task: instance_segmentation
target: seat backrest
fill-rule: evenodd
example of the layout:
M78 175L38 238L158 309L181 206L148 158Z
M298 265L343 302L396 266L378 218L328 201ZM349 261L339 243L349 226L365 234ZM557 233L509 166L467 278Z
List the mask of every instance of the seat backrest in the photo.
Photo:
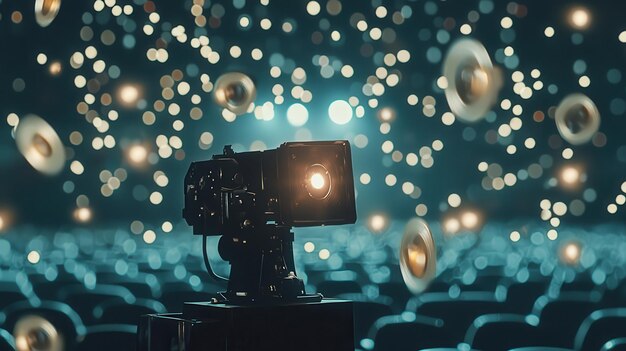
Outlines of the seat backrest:
M509 311L510 307L506 304L493 300L449 300L445 301L427 302L417 308L417 314L432 317L439 318L444 321L444 326L448 334L449 339L459 342L462 341L466 331L471 324L478 316L489 313L501 313Z
M538 316L540 321L539 325L546 335L546 345L569 347L573 347L574 338L581 323L587 316L597 308L597 304L589 299L587 293L587 298L584 296L567 296L568 294L564 292L558 299L550 301L541 309Z
M113 300L104 302L98 305L94 309L94 316L96 319L98 324L120 324L129 323L138 324L141 316L146 314L165 313L166 309L164 305L158 301L150 299L138 299L131 304L118 300Z
M392 323L385 325L377 331L374 341L374 350L381 351L412 351L433 346L428 344L431 339L440 339L445 338L445 333L442 328L434 324L418 322L400 322L398 323Z
M103 325L96 325L88 328L85 337L77 346L77 350L103 351L112 349L119 350L136 350L137 330L137 326L124 324L105 324ZM117 345L114 347L111 345Z
M353 301L354 321L354 330L356 346L358 346L361 340L367 336L367 333L371 325L379 318L393 314L391 307L388 305L376 302L366 301Z
M626 336L626 308L608 308L606 309L596 310L584 319L577 331L574 343L574 348L581 350L597 350L603 347L608 341L617 338Z
M467 331L465 337L465 343L474 349L485 350L499 350L542 345L543 336L536 324L536 319L529 319L526 315L498 313L496 314L488 314L477 317Z

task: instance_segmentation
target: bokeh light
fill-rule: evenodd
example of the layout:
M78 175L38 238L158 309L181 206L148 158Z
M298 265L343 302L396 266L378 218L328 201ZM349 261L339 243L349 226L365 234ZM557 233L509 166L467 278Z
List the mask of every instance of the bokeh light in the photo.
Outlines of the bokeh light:
M336 100L330 104L328 110L328 114L332 122L337 123L335 124L342 125L347 124L351 120L353 116L353 112L352 108L349 103L343 100Z

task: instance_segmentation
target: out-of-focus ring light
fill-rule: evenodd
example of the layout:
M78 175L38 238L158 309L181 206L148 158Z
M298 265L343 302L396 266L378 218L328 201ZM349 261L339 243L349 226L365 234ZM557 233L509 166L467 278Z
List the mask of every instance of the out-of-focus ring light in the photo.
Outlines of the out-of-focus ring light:
M58 332L56 328L47 320L39 316L33 315L29 315L21 318L16 324L14 330L14 337L17 351L64 351L64 344L62 336Z
M330 174L327 169L323 165L319 164L314 164L307 169L305 176L304 185L308 192L309 196L315 199L322 200L329 196L332 188L332 182Z

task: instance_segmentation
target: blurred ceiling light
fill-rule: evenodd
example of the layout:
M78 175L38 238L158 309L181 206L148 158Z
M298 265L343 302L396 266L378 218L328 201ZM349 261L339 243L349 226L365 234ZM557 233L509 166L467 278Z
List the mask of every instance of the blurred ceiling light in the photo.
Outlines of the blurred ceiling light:
M148 153L148 151L146 147L138 144L139 145L134 145L129 148L128 151L128 157L131 162L132 163L136 165L140 165L144 164L147 159Z
M37 23L42 27L46 27L52 23L56 17L59 11L61 4L61 0L36 0L34 8L35 10L35 18Z
M396 117L396 113L394 109L388 107L384 107L379 110L377 115L380 122L386 122L388 123L393 121Z
M60 74L62 70L62 67L60 62L59 61L55 61L51 63L49 67L49 71L51 75L56 76Z
M77 222L84 223L88 222L91 220L92 216L92 211L87 207L81 207L74 210L74 218Z
M346 124L351 120L353 116L353 112L352 108L349 103L343 100L336 100L329 105L328 112L329 117L334 124L342 125Z
M574 188L578 186L582 181L582 175L580 170L578 167L569 165L562 168L559 175L560 183L563 187L568 188Z
M455 217L449 217L443 221L443 228L445 233L448 234L454 234L458 233L461 228L461 224L457 218Z
M575 28L580 29L585 29L589 27L591 20L591 16L589 10L583 7L577 7L570 10L568 19L570 24Z
M561 247L560 255L559 255L562 262L568 265L577 265L579 262L581 256L582 248L581 244L577 242L572 241L567 243Z
M375 234L379 234L387 230L389 224L389 220L387 216L383 214L377 213L379 214L374 214L369 217L367 221L367 226L370 231Z
M123 105L128 106L132 106L136 103L139 98L140 94L139 88L136 86L131 84L127 84L120 87L118 94L119 98Z
M21 119L15 130L15 140L19 150L33 168L46 175L55 175L61 172L65 164L66 159L64 146L55 130L43 119L35 115L29 115Z
M2 214L0 214L0 232L3 231L3 230L5 226L5 222Z
M462 226L465 230L476 231L480 228L481 224L481 219L478 213L472 210L467 210L461 214L461 222Z

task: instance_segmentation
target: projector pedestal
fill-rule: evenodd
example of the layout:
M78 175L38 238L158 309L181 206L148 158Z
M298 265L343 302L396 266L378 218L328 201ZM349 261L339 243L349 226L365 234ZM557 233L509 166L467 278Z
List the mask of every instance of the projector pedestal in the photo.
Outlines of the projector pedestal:
M207 302L192 302L184 304L183 313L144 315L141 320L138 331L138 351L144 351L257 351L264 350L281 351L285 350L312 351L326 350L343 351L354 351L353 330L353 304L349 301L325 299L320 302L264 305L236 305L214 304Z

